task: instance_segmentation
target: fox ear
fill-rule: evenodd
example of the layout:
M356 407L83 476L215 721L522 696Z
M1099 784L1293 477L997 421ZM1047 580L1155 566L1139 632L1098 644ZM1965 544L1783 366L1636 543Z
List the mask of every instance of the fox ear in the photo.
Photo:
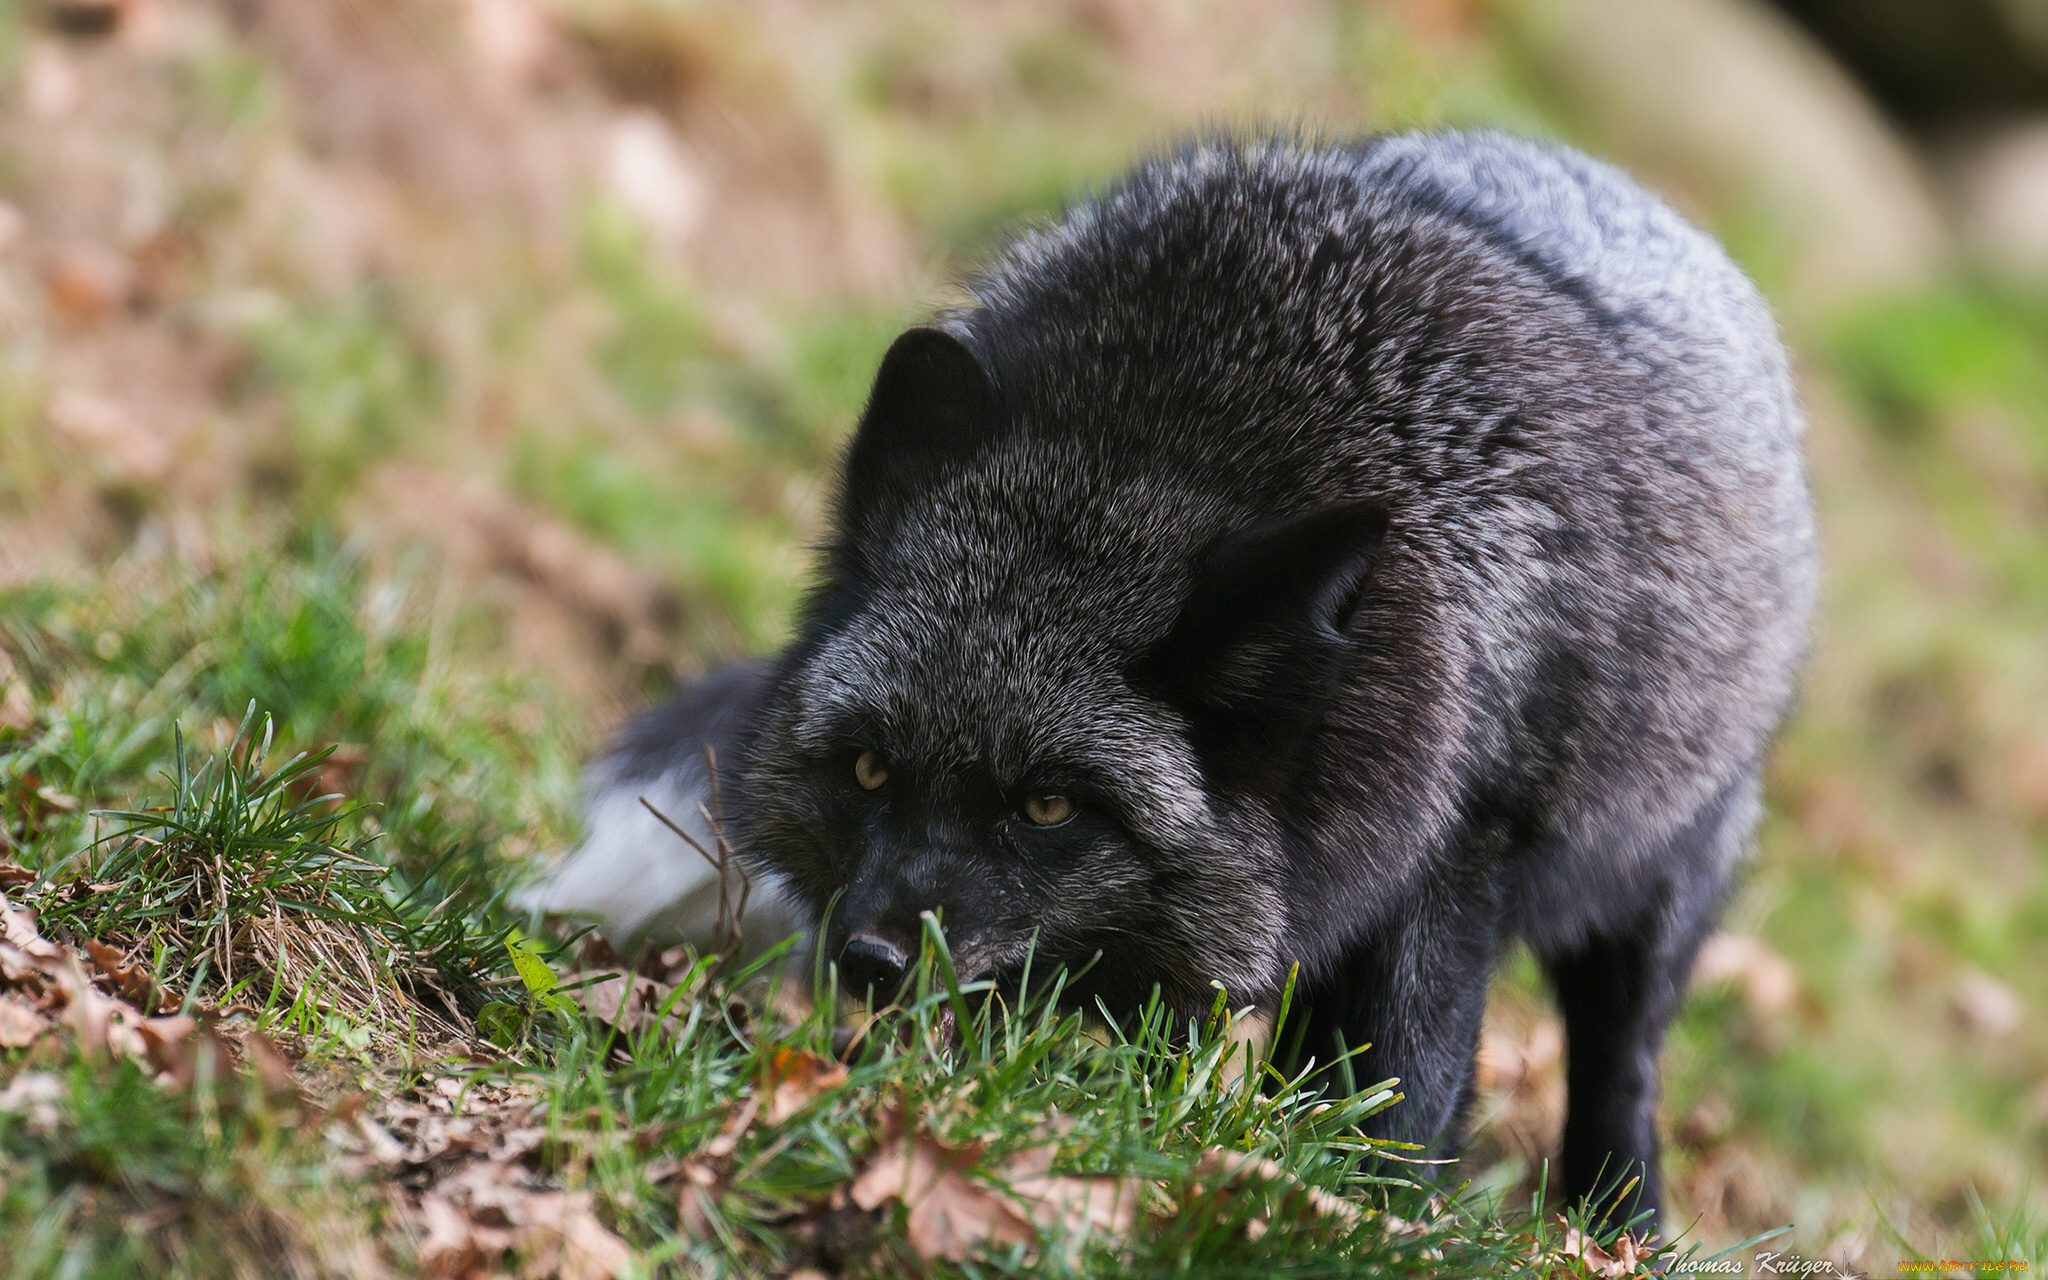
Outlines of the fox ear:
M844 499L849 507L861 506L923 474L939 459L966 451L987 433L996 401L993 384L970 350L955 335L936 327L918 327L899 336L886 353L846 459Z
M1388 526L1387 508L1374 502L1330 508L1223 538L1199 557L1192 587L1170 632L1141 658L1132 676L1188 715L1200 749L1248 752L1277 765L1323 714L1351 651L1346 629L1379 559Z

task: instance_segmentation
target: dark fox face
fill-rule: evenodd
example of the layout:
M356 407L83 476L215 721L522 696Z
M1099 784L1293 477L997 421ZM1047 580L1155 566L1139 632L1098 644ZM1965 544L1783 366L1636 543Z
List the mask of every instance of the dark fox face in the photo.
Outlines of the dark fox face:
M891 995L919 945L923 913L939 916L962 978L1015 979L1030 955L1035 972L1089 966L1076 994L1128 1008L1159 987L1178 1007L1206 1007L1218 982L1240 1000L1266 997L1284 972L1283 844L1275 814L1293 760L1306 750L1349 647L1344 630L1386 523L1380 509L1351 507L1264 523L1074 443L1083 433L1037 432L1000 398L962 341L920 329L891 348L849 458L837 542L805 630L784 661L746 754L743 845L824 916L821 942L849 990Z
M1140 1001L1156 982L1177 995L1219 976L1242 991L1271 958L1239 943L1269 937L1277 899L1248 877L1243 862L1206 860L1191 852L1226 843L1183 729L1161 705L1072 669L1046 680L1034 705L1003 710L961 675L988 669L986 655L919 653L926 680L894 684L886 657L910 639L881 616L862 616L787 678L758 747L756 793L775 796L766 806L755 801L751 848L773 848L778 869L827 917L821 939L848 990L890 996L918 948L924 912L939 916L962 978L1015 979L1031 954L1038 974L1103 957L1085 978L1085 989L1120 1006Z
M919 943L924 912L940 918L963 979L1015 979L1032 953L1042 976L1057 962L1079 967L1099 953L1116 961L1089 976L1088 989L1121 1004L1140 998L1154 982L1175 983L1176 972L1210 969L1214 958L1193 959L1162 925L1159 877L1171 860L1134 828L1143 824L1125 784L1101 771L1104 761L1083 756L1043 757L1019 770L998 770L989 757L952 759L887 745L895 735L875 734L869 747L857 731L834 734L844 744L814 758L807 786L825 817L806 888L838 895L823 936L827 956L838 957L844 987L856 994L871 987L881 999L893 993Z

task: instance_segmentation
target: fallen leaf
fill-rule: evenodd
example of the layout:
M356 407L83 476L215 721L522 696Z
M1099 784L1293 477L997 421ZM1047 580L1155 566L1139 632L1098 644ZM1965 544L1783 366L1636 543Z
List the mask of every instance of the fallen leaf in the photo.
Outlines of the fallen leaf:
M430 1191L421 1197L419 1209L423 1235L416 1256L422 1275L452 1278L472 1276L492 1266L510 1244L509 1232L501 1247L489 1249L478 1239L476 1228L467 1214L442 1195Z
M46 1019L28 1002L12 995L0 994L0 1047L19 1048L29 1046L49 1025Z
M1295 1175L1273 1160L1248 1153L1217 1149L1204 1152L1197 1164L1196 1177L1199 1184L1227 1186L1247 1180L1280 1185L1288 1195L1299 1195L1315 1213L1350 1224L1362 1218L1366 1211L1360 1206L1322 1189L1301 1182Z
M1561 1253L1564 1257L1578 1259L1588 1274L1608 1280L1615 1280L1635 1274L1642 1260L1648 1256L1642 1245L1631 1234L1624 1232L1617 1239L1612 1253L1599 1245L1596 1240L1576 1228L1567 1225Z
M39 873L10 861L0 861L0 889L12 888L31 883L37 879Z
M130 962L120 950L95 940L89 940L83 945L93 960L113 981L122 994L145 1010L151 1010L159 994L150 971L138 962Z
M110 251L79 247L59 252L47 266L44 273L45 295L52 309L71 325L88 328L100 323L125 301L128 285L125 264Z
M1110 1175L1053 1175L1041 1167L1040 1152L1049 1163L1052 1147L1035 1148L1013 1161L1005 1171L1009 1193L1024 1204L1033 1223L1042 1230L1068 1237L1085 1236L1125 1237L1130 1234L1143 1198L1143 1183L1135 1177Z
M1007 1195L970 1177L986 1150L979 1142L952 1147L923 1130L907 1131L900 1106L885 1113L882 1123L883 1136L875 1157L849 1190L854 1204L871 1211L895 1198L907 1206L907 1240L920 1257L962 1262L980 1245L1036 1244L1036 1226Z
M59 31L72 36L108 36L118 31L137 6L136 0L55 0L47 6L49 20Z
M152 1067L169 1076L169 1087L181 1090L190 1088L199 1081L218 1082L231 1077L233 1068L225 1049L210 1027L191 1016L176 1016L138 1020L133 1030L144 1046L144 1055Z
M355 1128L367 1145L369 1162L376 1165L396 1165L405 1161L405 1148L375 1120L365 1115L358 1115L355 1121Z
M717 1163L699 1157L681 1162L671 1176L680 1178L682 1184L677 1197L677 1215L679 1228L688 1237L702 1239L713 1235L712 1221L714 1209L724 1190L724 1169Z
M703 1154L714 1159L729 1159L736 1149L738 1140L752 1124L759 1110L760 1099L757 1093L748 1097L735 1111L716 1137L704 1147Z
M303 802L323 797L336 797L328 802L330 808L337 807L358 791L370 756L368 746L352 743L338 743L332 745L326 758L318 765L297 777L288 788L295 799Z
M600 1223L591 1210L590 1192L530 1194L523 1208L527 1221L519 1242L531 1255L521 1274L522 1280L545 1280L552 1276L564 1280L611 1280L632 1261L632 1253L623 1240Z
M13 906L4 892L0 892L0 940L33 958L44 960L59 960L63 955L62 948L40 937L31 913Z
M565 991L585 1012L630 1035L639 1035L661 1015L675 989L671 986L621 969L584 970L579 976L596 978ZM663 1023L672 1030L680 1026L681 1020L671 1006Z
M784 1047L775 1052L763 1074L759 1091L768 1096L766 1123L779 1126L814 1100L843 1085L848 1080L848 1072L842 1064L811 1052Z
M26 681L18 675L13 660L5 649L0 649L0 728L30 729L35 723L34 700ZM11 887L15 883L27 883L26 879L10 883L5 877L6 869L23 870L10 863L0 863L0 888ZM0 214L0 247L4 247L6 218Z
M149 1043L138 1030L144 1020L141 1014L126 1002L104 995L86 978L75 954L63 953L57 958L37 960L37 966L46 977L53 980L60 994L65 1017L81 1047L88 1053L103 1052L143 1060L150 1058Z
M506 1255L516 1250L525 1258L518 1274L522 1280L612 1280L633 1261L630 1248L594 1216L591 1192L529 1191L517 1166L491 1159L469 1165L422 1195L419 1206L423 1235L417 1255L422 1273L450 1280L476 1280L503 1274Z

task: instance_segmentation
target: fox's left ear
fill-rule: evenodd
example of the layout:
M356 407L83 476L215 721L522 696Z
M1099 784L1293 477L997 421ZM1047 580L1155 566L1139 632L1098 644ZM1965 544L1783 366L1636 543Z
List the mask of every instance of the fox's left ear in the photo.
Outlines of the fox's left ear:
M1389 522L1387 509L1379 503L1358 503L1323 510L1223 538L1199 558L1191 589L1170 632L1137 662L1132 677L1179 708L1195 728L1199 749L1272 758L1287 755L1323 715L1351 652L1347 627L1381 557Z
M984 440L993 422L996 400L994 384L962 340L941 327L912 328L897 338L883 358L865 410L846 457L843 501L852 508L918 480L942 459L969 451Z

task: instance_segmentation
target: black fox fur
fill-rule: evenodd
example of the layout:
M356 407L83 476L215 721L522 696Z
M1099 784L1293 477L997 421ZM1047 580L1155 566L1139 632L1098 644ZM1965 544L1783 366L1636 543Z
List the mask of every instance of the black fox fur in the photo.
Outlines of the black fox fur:
M1353 1066L1360 1082L1398 1076L1407 1098L1382 1116L1398 1136L1454 1142L1492 969L1506 941L1525 939L1553 979L1569 1037L1566 1191L1633 1170L1644 1207L1658 1205L1655 1105L1658 1046L1758 814L1758 772L1802 658L1817 562L1788 360L1759 294L1710 240L1614 169L1559 148L1492 135L1425 134L1326 148L1286 140L1198 144L1144 165L1050 229L1021 236L972 287L975 303L901 336L884 359L852 446L821 578L788 650L683 712L656 713L608 769L650 778L720 743L732 826L744 855L812 920L837 898L820 943L852 985L891 985L917 946L919 912L939 909L962 971L1003 980L1026 955L1090 967L1082 996L1129 1008L1157 988L1177 1007L1206 1010L1220 981L1235 1002L1271 1004L1298 961L1309 1054L1371 1044Z

